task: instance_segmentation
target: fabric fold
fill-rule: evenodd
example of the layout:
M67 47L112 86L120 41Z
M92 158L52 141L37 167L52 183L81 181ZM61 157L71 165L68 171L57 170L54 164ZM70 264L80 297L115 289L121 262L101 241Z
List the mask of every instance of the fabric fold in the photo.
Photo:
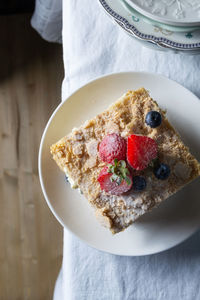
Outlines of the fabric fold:
M199 262L200 258L200 236L199 232L182 244L168 251L153 255L140 257L125 257L108 254L89 247L66 230L64 230L64 241L62 270L57 282L54 300L146 300L188 300L200 298L199 280L200 274ZM189 56L157 51L142 47L136 40L129 36L120 28L111 21L95 0L72 0L63 2L63 48L65 72L65 77L62 87L62 99L64 100L75 90L96 77L109 73L123 71L147 71L162 74L178 82L188 88L198 96L200 96L199 80L200 76L200 56ZM55 295L58 289L62 289L63 293L62 299Z
M31 24L34 29L46 40L50 42L55 42L62 43L62 0L36 0L34 13L31 19Z

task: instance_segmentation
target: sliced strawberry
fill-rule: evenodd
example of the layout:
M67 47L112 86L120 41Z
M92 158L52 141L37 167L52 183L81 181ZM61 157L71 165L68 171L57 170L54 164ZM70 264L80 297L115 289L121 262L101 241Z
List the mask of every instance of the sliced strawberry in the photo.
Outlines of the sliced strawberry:
M132 185L132 179L130 175L128 175L129 178L131 183L129 184L124 180L122 181L120 185L116 185L116 184L115 182L115 187L113 187L113 189L109 192L113 195L120 195L125 193L131 189Z
M128 137L127 150L127 159L129 163L134 169L138 170L142 170L148 167L148 166L151 161L157 157L157 146L156 142L152 139L146 136L136 135L133 134Z
M120 195L126 192L131 188L133 183L132 181L132 177L129 172L126 175L125 179L120 175L116 175L116 173L112 173L110 169L112 167L105 166L101 171L98 177L98 182L100 183L101 189L108 193L115 195Z
M114 133L112 134L108 134L108 135L104 137L99 146L99 153L101 160L108 163L111 163L115 160L113 159L124 160L126 159L126 153L127 145L126 140L119 135L119 134Z

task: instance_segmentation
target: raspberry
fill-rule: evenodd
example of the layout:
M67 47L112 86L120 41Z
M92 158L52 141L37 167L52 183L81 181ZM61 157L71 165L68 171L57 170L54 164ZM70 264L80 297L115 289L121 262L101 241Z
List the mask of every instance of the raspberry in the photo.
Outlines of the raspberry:
M102 161L109 163L113 163L114 159L123 160L127 159L126 158L126 151L127 149L126 140L119 135L115 133L111 134L109 134L103 138L103 139L99 146L99 154Z

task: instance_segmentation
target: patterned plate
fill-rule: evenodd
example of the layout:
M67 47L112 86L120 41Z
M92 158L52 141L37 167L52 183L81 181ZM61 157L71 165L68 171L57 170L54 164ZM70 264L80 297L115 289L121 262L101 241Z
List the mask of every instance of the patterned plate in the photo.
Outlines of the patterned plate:
M162 49L169 49L178 50L185 53L188 52L191 54L196 53L194 54L200 53L200 30L193 32L188 32L186 33L182 32L178 32L162 29L161 27L149 24L145 22L143 18L139 18L132 13L120 0L99 0L99 2L107 13L112 17L115 22L123 28L123 29L134 37L144 42L148 42L157 46Z
M123 6L133 15L139 18L140 19L142 19L149 24L160 27L165 30L176 32L183 32L188 33L186 32L191 32L191 33L196 30L200 30L200 26L177 26L165 24L147 17L139 12L127 3L129 3L129 0L119 0L121 1Z
M200 26L200 0L126 0L132 7L147 17L162 22L166 24L181 26Z

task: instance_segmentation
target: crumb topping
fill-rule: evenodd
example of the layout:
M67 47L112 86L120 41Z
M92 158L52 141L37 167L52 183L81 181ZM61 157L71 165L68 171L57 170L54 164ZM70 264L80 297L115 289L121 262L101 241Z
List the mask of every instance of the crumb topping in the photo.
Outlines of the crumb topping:
M75 184L94 207L98 216L111 231L115 233L123 230L131 224L142 215L147 212L191 181L200 174L200 165L183 143L179 135L167 120L165 111L161 110L156 102L152 99L144 88L134 91L129 91L115 103L111 105L108 109L91 120L86 121L81 127L73 129L71 133L60 140L55 144L51 146L51 152L55 161L63 171L67 170L67 174L71 177ZM125 138L132 134L139 134L147 136L155 140L158 145L158 155L160 160L170 166L171 174L168 179L164 181L158 180L148 168L141 172L147 180L147 186L144 191L138 192L131 190L123 195L118 196L109 194L101 190L97 179L99 174L105 163L100 160L98 152L98 147L104 136L110 133L118 133ZM162 124L156 128L151 128L145 124L145 117L148 112L153 110L158 111L162 116Z

